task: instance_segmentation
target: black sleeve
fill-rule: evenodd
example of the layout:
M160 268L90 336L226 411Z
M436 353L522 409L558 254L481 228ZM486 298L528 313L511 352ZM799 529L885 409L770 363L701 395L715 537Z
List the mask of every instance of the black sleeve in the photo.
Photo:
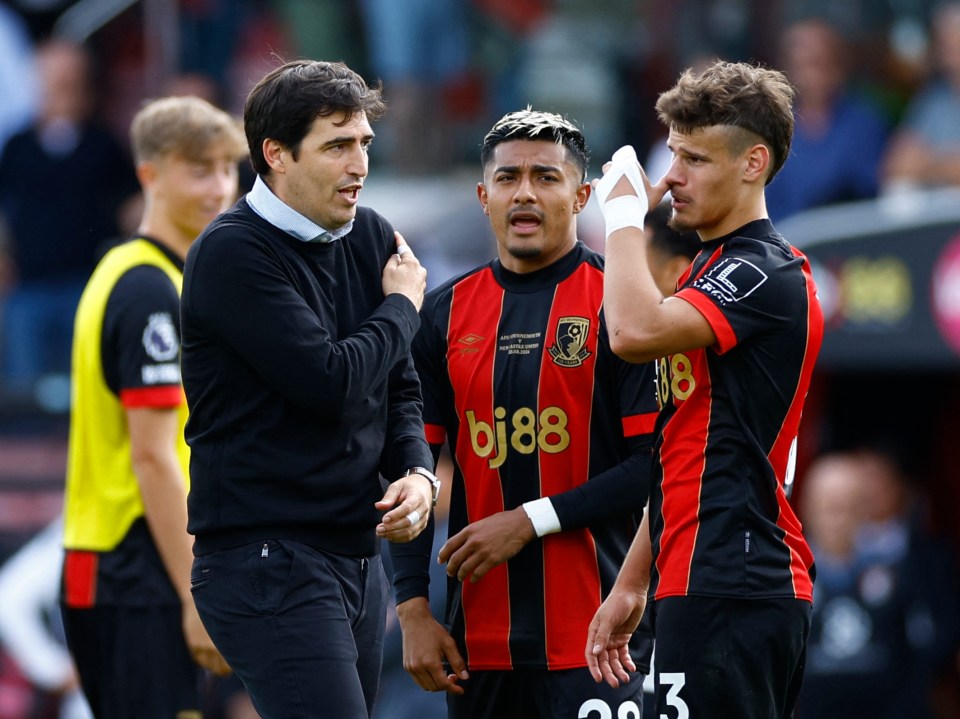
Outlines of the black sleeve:
M640 517L648 498L650 486L650 474L652 457L649 443L637 438L626 438L630 454L624 461L584 483L564 493L550 497L563 530L581 528L604 522L611 517L629 511Z
M435 516L432 512L427 527L412 541L405 543L390 542L390 552L394 571L393 578L396 605L405 601L418 596L429 597L430 573L430 565L435 529Z
M443 344L433 332L433 320L435 305L432 297L428 295L421 313L422 320L420 330L414 338L412 349L413 360L420 380L423 398L423 415L426 422L437 424L443 413L437 399L441 396L439 386L442 382L438 364L445 355ZM434 520L432 516L428 526L415 540L404 544L390 543L390 550L394 568L394 584L397 604L417 596L429 596L430 566L434 532ZM443 443L431 443L432 459L430 467L435 467Z
M433 457L426 442L422 412L420 384L412 359L408 354L392 371L389 379L386 436L381 461L380 473L390 482L399 478L405 470L415 466L421 466L429 469L433 467Z
M389 549L392 562L396 604L418 596L429 597L430 571L433 566L432 555L437 522L433 511L427 526L422 533L412 541L405 543L389 542ZM435 467L443 445L429 445L434 458L429 467ZM447 526L443 521L441 529L446 530Z
M606 520L627 510L640 516L648 499L651 484L653 428L658 409L656 397L655 363L631 364L614 357L610 350L605 328L602 323L600 340L602 351L609 356L617 373L620 415L618 429L624 432L627 454L621 462L574 488L550 498L563 530L586 527Z
M409 343L420 324L413 302L399 294L390 294L348 337L336 341L298 291L281 262L264 243L259 243L231 225L222 225L195 245L187 260L184 313L224 341L252 366L262 379L294 406L321 419L340 417L359 405L370 389L386 381L392 369L409 355Z
M176 288L163 270L153 265L141 265L128 270L116 283L107 302L104 315L101 352L107 385L118 395L123 390L180 385L179 356L180 352L179 299Z

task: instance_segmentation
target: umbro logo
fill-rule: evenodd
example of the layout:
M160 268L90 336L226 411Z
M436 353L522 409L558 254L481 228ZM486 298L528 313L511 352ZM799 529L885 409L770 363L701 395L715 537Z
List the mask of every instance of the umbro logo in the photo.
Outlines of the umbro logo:
M473 333L470 333L458 339L459 349L460 355L471 354L480 352L480 348L478 346L485 338Z

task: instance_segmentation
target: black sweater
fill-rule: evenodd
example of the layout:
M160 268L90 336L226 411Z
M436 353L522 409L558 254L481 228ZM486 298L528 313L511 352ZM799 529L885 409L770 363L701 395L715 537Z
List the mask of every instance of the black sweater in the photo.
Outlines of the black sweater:
M395 247L392 227L374 211L360 207L351 233L327 244L301 242L262 219L242 200L212 223L192 247L186 260L181 312L183 382L191 414L185 433L191 449L188 531L195 536L196 554L269 538L295 539L340 554L366 556L378 551L374 528L382 516L373 505L383 493L379 475L393 481L411 466L431 466L432 456L424 438L419 385L408 350L420 323L414 305L401 294L382 295L381 271Z

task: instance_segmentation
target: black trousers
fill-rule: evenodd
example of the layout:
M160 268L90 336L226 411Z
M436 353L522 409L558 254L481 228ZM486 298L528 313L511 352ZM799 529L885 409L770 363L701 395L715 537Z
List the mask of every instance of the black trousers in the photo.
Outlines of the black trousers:
M377 691L382 660L387 584L379 555L366 558L338 556L289 540L267 540L196 557L192 573L192 590L197 609L212 640L246 688L262 719L330 718L356 719L370 716Z

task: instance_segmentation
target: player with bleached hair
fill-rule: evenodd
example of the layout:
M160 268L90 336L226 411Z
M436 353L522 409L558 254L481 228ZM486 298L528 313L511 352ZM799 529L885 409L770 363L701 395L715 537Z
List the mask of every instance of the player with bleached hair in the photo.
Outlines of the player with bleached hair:
M412 351L423 391L425 432L436 457L447 442L454 461L447 540L438 555L448 572L446 613L442 624L431 615L428 600L433 524L409 545L392 545L398 615L403 633L404 665L422 689L447 692L449 716L459 719L525 719L603 715L640 717L642 702L641 682L616 688L592 682L581 647L588 623L610 588L643 512L648 493L655 398L653 366L630 365L612 354L602 309L603 258L578 240L577 218L592 194L586 176L588 153L582 132L574 124L555 114L528 109L507 114L486 134L481 151L482 177L476 194L497 239L497 257L427 293ZM629 647L639 664L649 653L649 636L637 635Z

